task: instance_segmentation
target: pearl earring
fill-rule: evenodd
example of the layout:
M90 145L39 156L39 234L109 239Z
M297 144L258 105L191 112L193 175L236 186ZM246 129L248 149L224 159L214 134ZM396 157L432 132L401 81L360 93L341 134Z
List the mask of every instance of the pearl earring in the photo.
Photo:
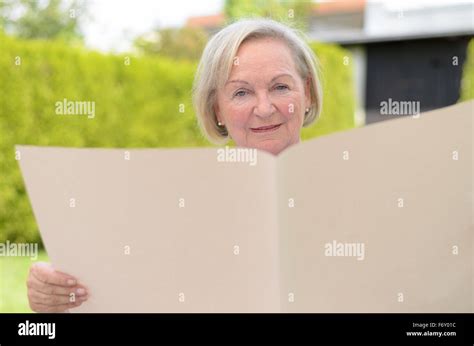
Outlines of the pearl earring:
M222 126L223 125L219 120L217 124L218 126Z

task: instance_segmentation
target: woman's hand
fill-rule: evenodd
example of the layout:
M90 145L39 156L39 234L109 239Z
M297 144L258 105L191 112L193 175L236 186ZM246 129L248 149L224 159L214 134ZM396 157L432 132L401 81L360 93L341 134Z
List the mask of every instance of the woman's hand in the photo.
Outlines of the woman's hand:
M86 288L78 283L75 278L67 274L54 270L51 264L43 262L37 262L31 265L27 281L28 294L29 304L31 309L36 312L66 312L70 308L78 307L87 299L88 295Z

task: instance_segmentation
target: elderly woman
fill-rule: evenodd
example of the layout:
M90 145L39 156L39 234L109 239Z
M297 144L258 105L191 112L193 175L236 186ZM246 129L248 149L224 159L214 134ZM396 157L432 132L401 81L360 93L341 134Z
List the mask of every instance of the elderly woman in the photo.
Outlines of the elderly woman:
M314 122L319 115L322 101L320 84L317 71L317 61L313 52L294 30L274 21L266 19L252 19L239 21L224 28L209 41L204 51L196 74L193 92L193 101L201 130L211 142L222 145L230 139L234 140L237 146L258 149L277 155L289 146L300 142L300 133L303 126L307 126ZM48 263L36 263L31 266L27 282L29 303L32 310L39 312L62 312L82 304L88 297L87 289L72 276L57 271Z

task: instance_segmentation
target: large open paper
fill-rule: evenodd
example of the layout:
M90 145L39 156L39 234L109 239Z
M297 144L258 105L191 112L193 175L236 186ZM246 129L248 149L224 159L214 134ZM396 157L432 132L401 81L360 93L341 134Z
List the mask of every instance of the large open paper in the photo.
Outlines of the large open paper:
M235 162L230 155L223 163L216 148L182 149L89 149L19 146L21 170L45 246L54 267L77 277L89 288L92 298L75 311L92 312L473 312L473 154L472 143L474 102L469 102L407 118L393 120L308 141L290 148L277 157L259 151L256 162Z

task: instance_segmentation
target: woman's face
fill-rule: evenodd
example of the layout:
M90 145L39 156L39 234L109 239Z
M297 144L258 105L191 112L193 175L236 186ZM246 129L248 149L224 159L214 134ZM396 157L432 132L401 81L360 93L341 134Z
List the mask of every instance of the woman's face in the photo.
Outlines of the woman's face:
M252 39L244 43L239 47L230 76L224 87L217 92L217 102L215 108L218 121L225 125L231 138L235 141L237 146L260 149L276 155L289 146L300 141L300 132L303 123L305 108L310 107L311 101L309 90L310 80L303 80L297 71L292 54L288 46L280 40L269 38L262 39Z

